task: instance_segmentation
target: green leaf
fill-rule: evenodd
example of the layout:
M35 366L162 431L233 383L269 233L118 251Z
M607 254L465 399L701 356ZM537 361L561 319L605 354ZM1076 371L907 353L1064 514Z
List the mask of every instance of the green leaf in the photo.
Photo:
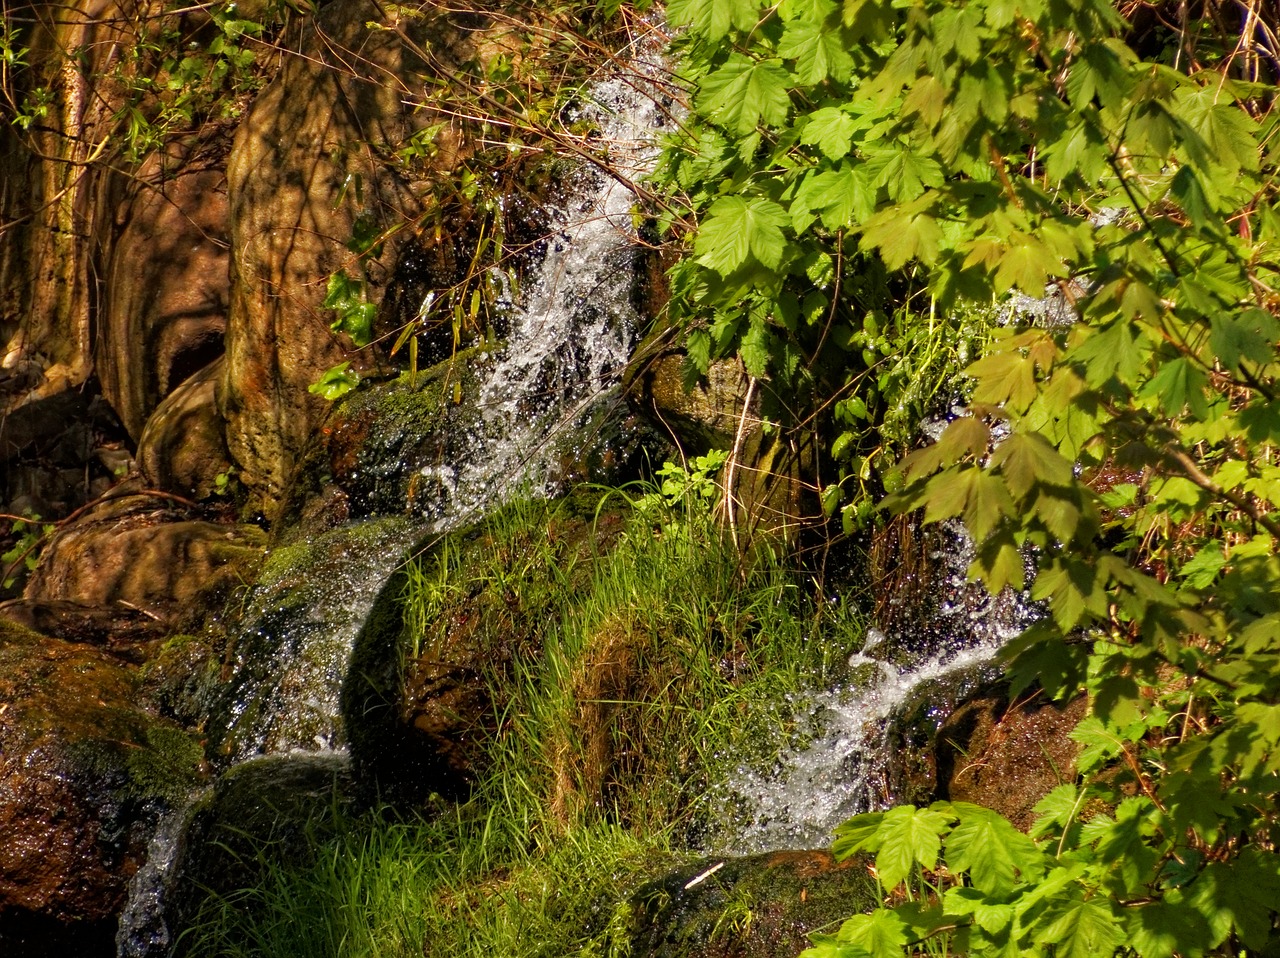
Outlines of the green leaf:
M828 24L806 19L793 19L786 24L778 50L779 57L796 60L796 76L802 84L817 84L830 76L847 78L854 64L841 31L834 29Z
M1109 901L1098 897L1076 899L1055 907L1051 913L1053 920L1036 935L1036 941L1055 945L1054 958L1101 958L1112 955L1125 941L1124 924L1113 910Z
M1196 954L1207 950L1210 945L1210 930L1207 922L1193 907L1189 907L1179 896L1169 896L1171 900L1149 902L1126 911L1126 929L1130 943L1141 958L1172 958L1176 954Z
M953 816L929 809L920 809L913 806L899 806L885 812L877 836L880 846L876 858L877 873L882 886L887 890L893 889L908 877L916 864L928 870L936 867L941 847L940 835L949 828Z
M754 27L759 17L760 6L757 0L669 0L666 6L666 15L673 25L686 26L712 40L720 40L732 30L749 31Z
M1275 361L1275 344L1280 334L1280 323L1268 312L1258 309L1250 309L1239 313L1215 311L1211 317L1210 347L1219 361L1229 370L1238 371L1245 360L1259 365Z
M868 151L866 165L872 177L873 186L885 187L891 199L899 203L910 202L923 194L926 188L941 186L945 178L940 164L933 158L905 147Z
M323 373L320 379L308 387L308 391L330 401L334 401L345 395L357 386L361 380L358 373L350 369L350 362L346 361L331 367Z
M901 958L903 948L909 939L907 925L896 913L886 909L877 909L868 914L855 915L844 922L836 936L840 941L859 949L858 953L873 958Z
M1020 499L1026 497L1038 483L1045 483L1058 486L1066 486L1072 483L1074 477L1072 464L1038 433L1015 432L996 447L992 455L992 467L1000 471L1012 493Z
M807 175L801 180L790 209L791 225L798 234L807 229L816 212L827 230L837 230L862 222L869 218L874 210L875 192L870 183L870 177L864 166L846 163L838 169Z
M899 269L915 258L929 264L937 259L939 243L942 237L941 228L933 216L921 211L904 217L902 211L891 209L876 215L868 222L860 245L864 249L878 249L889 269Z
M738 196L725 196L716 201L699 227L694 249L699 262L724 276L728 276L747 262L749 256L770 269L776 269L780 263L786 241L781 228L790 225L790 219L781 207L769 200L759 197L748 200Z
M790 75L777 61L755 61L736 54L702 81L696 105L700 113L739 136L751 133L759 124L780 125L787 117L791 108L789 89Z
M1124 749L1124 738L1096 717L1090 716L1081 721L1077 727L1069 733L1069 737L1084 747L1077 757L1077 766L1083 773L1092 770L1107 760L1120 754Z
M973 396L973 402L992 405L1005 405L1016 411L1023 411L1033 402L1037 394L1034 359L1017 351L1005 351L986 356L966 369L966 375L978 381Z
M885 816L885 812L871 812L858 815L848 820L836 828L835 833L836 837L832 847L833 853L838 859L842 860L859 851L876 851L880 846L880 830Z
M1255 847L1243 849L1234 861L1208 863L1197 879L1187 888L1185 900L1209 925L1210 947L1216 947L1234 930L1247 948L1258 950L1267 941L1280 897L1280 856Z
M1066 276L1069 272L1060 257L1044 243L1029 234L1013 232L1005 243L1005 249L999 261L995 276L996 291L1003 292L1015 286L1030 296L1042 297L1049 278Z
M846 111L833 107L825 107L807 115L801 133L801 142L807 145L817 145L823 154L833 161L847 156L851 149L853 135L857 128L854 118Z
M1140 398L1156 398L1161 409L1169 416L1180 416L1188 406L1193 414L1202 419L1208 415L1208 405L1205 393L1209 386L1209 380L1202 368L1185 355L1166 362L1160 365L1156 372L1138 394Z
M1012 826L1006 819L987 809L955 802L953 807L961 816L960 821L947 838L946 849L947 867L954 872L968 871L974 888L989 895L1002 896L1012 892L1019 877L1024 881L1031 881L1043 874L1040 852L1032 840Z
M1084 365L1084 378L1090 386L1100 386L1115 375L1124 381L1133 381L1138 377L1145 363L1149 347L1139 336L1133 324L1127 321L1115 321L1087 339L1084 343L1073 351L1072 358Z
M991 594L997 594L1007 586L1019 591L1024 587L1026 561L1009 530L1000 530L979 544L975 558L968 571L970 578L981 580Z

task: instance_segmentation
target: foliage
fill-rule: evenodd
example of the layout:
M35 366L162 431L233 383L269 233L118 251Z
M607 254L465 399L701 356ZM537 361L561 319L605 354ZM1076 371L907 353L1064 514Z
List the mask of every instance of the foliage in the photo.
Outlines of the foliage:
M667 144L655 180L670 196L663 224L684 229L696 223L691 252L671 270L672 314L686 329L690 375L697 377L716 359L737 354L750 375L764 382L765 415L790 428L817 429L839 467L839 480L822 490L828 513L842 505L846 528L863 524L888 472L912 440L923 415L956 396L955 374L984 344L994 317L986 302L952 311L940 321L935 296L922 269L900 269L905 258L880 258L860 237L860 226L880 199L912 200L941 170L918 162L892 127L897 105L856 94L852 71L856 31L844 25L835 0L784 3L766 10L754 3L679 0L668 7L672 21L686 28L677 41L680 77L693 89L689 120Z
M971 573L993 590L1028 587L1048 613L1007 650L1015 688L1038 682L1055 697L1088 691L1092 713L1076 730L1081 778L1043 801L1033 844L981 809L948 804L860 816L845 827L839 848L874 852L889 904L815 945L814 958L959 949L973 954L1184 955L1262 950L1273 942L1280 880L1277 832L1280 601L1277 364L1274 97L1247 21L1236 35L1208 17L1164 34L1136 36L1106 2L795 0L764 10L749 0L682 0L671 14L687 26L699 149L675 160L703 217L679 291L696 305L715 307L710 327L691 336L691 351L736 350L758 374L798 367L791 333L810 322L788 285L834 256L873 258L912 295L928 295L945 316L958 304L1054 288L1075 307L1076 323L1001 329L989 352L966 370L974 384L969 412L903 464L894 509L923 508L927 522L962 517L978 547ZM819 317L841 317L836 281L817 271ZM1034 578L1025 582L1025 554L1036 558Z
M12 540L12 545L0 555L0 567L3 571L3 589L11 589L17 581L20 568L25 567L26 572L34 571L38 562L39 550L56 531L56 526L49 524L40 524L40 515L27 511L21 516L2 516L11 523L9 532L4 541Z
M413 563L403 598L405 660L447 661L451 644L487 635L495 648L522 650L513 668L483 676L495 705L484 767L469 798L457 805L431 802L431 820L388 821L387 813L371 814L320 846L310 864L284 867L267 847L262 884L208 901L190 937L192 954L331 958L343 955L623 955L629 931L626 895L685 857L685 840L705 815L722 820L725 808L697 804L729 755L735 766L753 751L767 765L790 731L774 706L848 651L835 642L804 642L820 613L849 648L861 643L858 619L809 604L781 562L765 555L748 570L711 517L716 498L699 495L717 456L684 470L668 467L661 485L632 486L609 495L597 511L598 489L585 502L514 502L470 532L456 534Z

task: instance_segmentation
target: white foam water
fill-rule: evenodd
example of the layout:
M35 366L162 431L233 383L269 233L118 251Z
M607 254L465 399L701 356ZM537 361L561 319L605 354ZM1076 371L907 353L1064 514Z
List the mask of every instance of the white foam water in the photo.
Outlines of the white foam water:
M894 722L905 711L921 703L921 696L991 665L1001 646L1028 625L1035 612L1020 597L1009 592L993 598L965 579L972 552L959 526L947 534L953 546L938 555L946 569L939 586L947 593L920 634L887 637L877 629L868 630L865 645L849 659L851 680L832 689L815 691L794 704L795 725L806 732L799 746L784 752L771 767L762 769L744 762L717 791L718 800L742 811L717 839L724 852L746 854L792 848L828 847L834 828L854 814L890 805L895 799L888 773L895 757Z

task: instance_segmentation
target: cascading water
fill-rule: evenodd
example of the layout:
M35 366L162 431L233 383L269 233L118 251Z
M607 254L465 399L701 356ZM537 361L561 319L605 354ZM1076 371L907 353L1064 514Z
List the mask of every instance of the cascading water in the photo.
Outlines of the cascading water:
M322 568L306 571L306 582L287 574L260 587L250 600L245 629L255 633L270 632L277 649L267 657L255 652L239 663L246 680L225 686L235 700L229 755L238 760L269 752L341 747L343 739L337 703L352 644L381 587L412 545L427 533L445 532L494 508L515 490L544 495L556 492L553 467L576 428L604 401L628 361L640 320L633 303L637 248L630 214L637 198L624 183L644 175L657 157L654 135L661 117L642 62L636 72L592 84L581 111L601 132L596 146L608 144L608 164L618 177L591 166L578 170L562 203L547 212L556 229L547 239L544 259L525 280L521 297L513 305L508 343L483 367L477 395L463 400L476 406L472 425L461 444L467 455L419 467L437 493L428 505L417 504L413 521L400 516L326 534L329 541L307 543L313 554L320 546Z
M344 735L338 703L353 644L381 588L412 545L428 532L440 532L474 520L515 491L554 493L553 466L568 435L604 402L629 358L640 321L633 302L637 249L631 215L636 198L627 185L650 171L658 153L654 134L664 124L658 85L660 45L650 42L625 68L587 88L580 114L599 131L591 149L607 153L608 172L586 165L574 177L561 204L546 212L554 228L541 263L530 271L514 303L508 342L482 369L464 456L421 468L439 491L431 506L325 533L311 541L277 550L240 614L231 678L220 684L228 719L220 750L223 763L242 763L260 755L299 753L343 762ZM148 863L135 877L116 941L120 958L155 958L169 953L170 937L164 921L165 898L191 816L190 806L173 811L160 824L151 843ZM299 567L288 553L304 549L313 557Z
M894 798L888 772L895 762L895 720L911 707L927 701L929 714L941 720L972 685L990 671L998 649L1030 623L1035 611L1011 591L993 598L965 579L973 550L961 527L950 528L933 557L942 564L938 586L946 593L933 603L931 618L912 634L890 635L870 628L863 648L849 657L850 680L794 703L795 722L803 732L800 745L780 756L768 769L743 764L717 792L716 802L740 809L741 813L717 839L727 853L746 854L790 848L817 848L829 846L834 828L854 814L890 804Z

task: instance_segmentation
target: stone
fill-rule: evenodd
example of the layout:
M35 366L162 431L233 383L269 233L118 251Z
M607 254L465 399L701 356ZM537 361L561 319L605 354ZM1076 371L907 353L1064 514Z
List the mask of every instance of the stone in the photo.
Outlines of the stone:
M141 665L148 657L149 651L163 639L166 631L164 624L141 610L122 606L106 608L61 600L36 600L19 599L0 603L0 615L33 631L56 637L65 642L87 644L106 650L122 661Z
M810 944L808 934L880 904L879 888L861 857L837 863L827 851L783 851L754 856L704 859L678 869L663 878L641 887L631 898L632 930L629 954L634 958L791 958Z
M163 499L145 495L130 495L108 501L58 532L47 545L25 591L26 600L61 600L105 608L124 606L180 627L218 605L232 589L250 580L264 553L265 533L253 526L236 526L183 518Z
M756 532L793 534L800 525L821 517L813 491L814 440L798 429L793 436L778 428L765 429L768 384L753 383L738 359L712 362L705 379L686 388L684 351L667 343L668 334L660 329L636 350L624 376L624 387L635 410L649 417L669 435L687 458L715 448L734 453L721 476L721 484L728 484L726 517L737 536L738 517L751 517L754 526L745 533Z
M123 904L127 881L143 860L150 827L165 808L182 799L203 780L203 757L198 743L180 728L151 714L138 704L136 675L104 650L39 635L5 619L0 622L0 835L0 941L8 916L32 916L64 922L99 922L113 917Z
M223 360L219 358L186 380L164 399L147 420L138 444L137 458L142 474L153 487L197 500L204 500L224 489L232 470L224 432L225 425L217 408L215 390L223 369Z
M936 748L938 780L942 798L979 804L999 812L1023 830L1034 822L1034 805L1058 785L1076 781L1075 762L1081 746L1067 736L1086 715L1087 700L1080 696L1063 706L1045 700L1041 693L1012 703L1004 687L997 685L961 704L938 730Z

